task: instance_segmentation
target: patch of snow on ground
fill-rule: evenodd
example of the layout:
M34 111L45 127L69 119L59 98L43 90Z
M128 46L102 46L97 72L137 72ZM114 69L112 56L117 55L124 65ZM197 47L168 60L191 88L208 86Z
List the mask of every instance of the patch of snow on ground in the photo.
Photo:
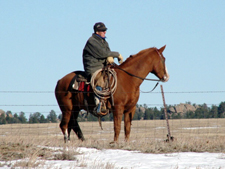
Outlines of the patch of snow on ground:
M126 169L150 169L148 168L155 169L197 169L195 168L204 169L225 169L225 154L221 153L197 153L191 152L163 154L149 154L141 153L137 151L117 150L107 149L103 150L99 150L91 148L78 148L77 151L83 154L75 155L77 160L71 161L64 161L54 160L45 161L45 164L39 168L58 168L69 169L73 168L86 169L90 169L96 168L100 168L104 165L99 164L113 164L114 168L121 169L121 168ZM9 167L5 166L0 168L5 169L11 168Z

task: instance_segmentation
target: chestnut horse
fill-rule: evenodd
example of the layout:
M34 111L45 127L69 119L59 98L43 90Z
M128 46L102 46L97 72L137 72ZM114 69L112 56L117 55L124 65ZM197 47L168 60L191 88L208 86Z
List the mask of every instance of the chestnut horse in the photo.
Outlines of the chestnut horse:
M129 141L130 134L131 128L131 122L133 118L135 111L137 102L139 98L140 88L139 88L146 76L150 73L152 73L159 78L159 81L165 82L169 80L169 75L167 71L165 63L165 59L162 53L166 46L159 49L155 48L149 48L141 51L135 55L130 56L127 60L117 67L113 67L117 75L117 88L113 96L114 100L114 106L109 105L108 108L112 110L114 122L114 142L118 142L118 138L120 133L121 127L122 116L124 115L124 120L125 140ZM61 119L60 127L64 136L64 140L66 143L70 138L70 134L72 128L80 140L84 141L84 137L77 121L77 118L80 110L87 110L87 109L84 103L84 94L80 92L73 92L69 90L69 86L76 73L76 71L68 74L58 81L55 90L55 95L62 113L62 121ZM94 95L95 94L91 93L87 95L88 109L90 112L95 108Z

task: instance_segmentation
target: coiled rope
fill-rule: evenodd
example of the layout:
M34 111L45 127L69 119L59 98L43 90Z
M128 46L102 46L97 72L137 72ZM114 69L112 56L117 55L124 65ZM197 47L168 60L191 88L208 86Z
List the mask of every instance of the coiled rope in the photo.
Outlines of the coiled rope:
M109 78L108 76L109 80L110 84L109 82L110 87L105 88L104 87L102 91L97 90L95 84L94 84L96 76L103 70L101 69L98 70L92 75L91 80L91 85L93 90L97 97L102 98L103 98L107 99L111 97L111 95L115 93L117 86L117 77L116 73L114 69L110 69L108 70Z

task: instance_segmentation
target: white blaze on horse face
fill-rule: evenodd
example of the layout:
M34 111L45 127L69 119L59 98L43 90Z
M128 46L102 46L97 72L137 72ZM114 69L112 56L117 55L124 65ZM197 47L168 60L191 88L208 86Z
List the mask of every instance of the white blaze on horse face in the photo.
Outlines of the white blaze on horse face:
M165 68L165 74L163 78L163 82L167 82L169 80L169 76L166 65Z

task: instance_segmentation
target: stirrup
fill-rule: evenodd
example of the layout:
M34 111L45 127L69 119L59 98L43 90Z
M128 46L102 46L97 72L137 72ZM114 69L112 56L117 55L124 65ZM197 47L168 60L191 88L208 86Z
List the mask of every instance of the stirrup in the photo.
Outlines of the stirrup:
M106 112L101 112L103 111L97 112L97 106L93 109L92 113L94 116L99 117L107 115L109 112L109 110L106 110Z
M100 102L97 106L97 113L103 113L103 114L107 112L107 109L104 101L100 100Z
M106 113L107 111L107 109L104 101L103 103L102 101L101 106L101 111L102 113Z

